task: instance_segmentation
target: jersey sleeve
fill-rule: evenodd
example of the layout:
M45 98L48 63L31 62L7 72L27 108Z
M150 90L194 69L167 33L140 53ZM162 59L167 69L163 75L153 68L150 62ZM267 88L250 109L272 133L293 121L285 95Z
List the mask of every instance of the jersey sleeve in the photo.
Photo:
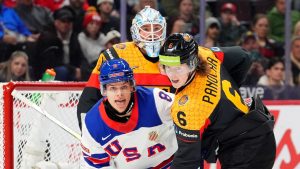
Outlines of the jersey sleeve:
M227 70L231 76L238 86L239 87L241 86L245 79L247 73L249 69L251 64L251 60L249 55L247 51L242 48L238 46L233 46L235 47L225 47L219 48L224 52L224 56L223 65Z
M163 123L167 123L172 122L171 113L171 108L174 101L174 94L167 92L158 88L154 88L153 91L153 93L157 110L159 116Z
M81 163L81 168L88 169L102 168L105 169L109 168L111 169L114 167L110 166L110 157L104 150L100 145L99 143L95 141L95 140L91 135L88 130L85 124L86 123L83 123L82 130L81 148L82 152Z

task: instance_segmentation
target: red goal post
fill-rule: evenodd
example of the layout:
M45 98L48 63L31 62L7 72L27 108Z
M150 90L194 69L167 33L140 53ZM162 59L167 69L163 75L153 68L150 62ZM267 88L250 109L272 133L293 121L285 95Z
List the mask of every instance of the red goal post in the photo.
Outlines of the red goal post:
M0 169L17 169L26 168L30 165L39 165L39 161L45 161L53 163L62 168L79 168L80 145L80 141L70 134L40 112L48 113L64 125L73 131L80 134L79 127L77 121L76 108L82 91L85 85L85 82L11 82L1 84L1 100L0 104L2 108L0 111L0 146L4 148L0 148ZM33 108L37 107L41 109Z

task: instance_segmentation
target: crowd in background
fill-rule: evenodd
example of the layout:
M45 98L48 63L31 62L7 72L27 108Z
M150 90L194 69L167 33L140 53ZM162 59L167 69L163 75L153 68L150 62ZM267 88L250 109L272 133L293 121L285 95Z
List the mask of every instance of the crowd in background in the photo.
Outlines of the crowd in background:
M56 72L56 80L67 81L86 81L95 65L100 52L120 42L120 0L0 0L0 63L0 82L10 81L37 80L41 79L43 72L48 68L54 68ZM285 0L245 0L237 4L237 0L222 0L218 1L207 1L206 10L204 47L239 45L250 52L253 62L246 80L245 86L265 86L271 90L270 99L285 98L281 94L288 94L289 98L298 98L295 93L300 93L299 90L294 92L294 86L300 86L300 11L300 3L296 0L292 1L292 11L291 15L292 27L292 39L288 42L284 42L284 34ZM200 42L199 27L199 0L127 0L127 39L131 40L130 30L131 22L136 13L146 5L159 10L167 20L167 35L177 32L184 32L189 33L195 37L196 41ZM290 55L292 79L289 83L285 81L284 43L291 43L291 50Z

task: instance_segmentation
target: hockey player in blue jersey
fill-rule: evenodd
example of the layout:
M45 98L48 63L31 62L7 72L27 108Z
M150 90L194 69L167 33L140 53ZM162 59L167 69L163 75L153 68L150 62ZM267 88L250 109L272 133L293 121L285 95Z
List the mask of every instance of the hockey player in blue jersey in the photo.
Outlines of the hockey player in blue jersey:
M81 143L83 155L81 164L83 168L102 168L135 169L158 168L168 168L172 162L173 156L177 149L177 143L172 120L170 114L170 109L173 102L174 95L157 88L152 88L136 87L133 72L128 63L122 59L118 58L103 62L99 72L101 72L99 77L101 94L104 96L101 100L97 102L87 114L84 121L82 131L82 139Z

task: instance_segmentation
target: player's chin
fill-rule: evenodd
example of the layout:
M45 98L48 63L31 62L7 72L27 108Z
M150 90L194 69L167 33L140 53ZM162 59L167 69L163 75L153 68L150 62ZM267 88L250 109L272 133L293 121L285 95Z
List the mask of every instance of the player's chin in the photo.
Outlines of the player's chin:
M171 83L174 88L176 88L176 89L181 87L182 85L179 80L174 81L173 79L171 82Z

